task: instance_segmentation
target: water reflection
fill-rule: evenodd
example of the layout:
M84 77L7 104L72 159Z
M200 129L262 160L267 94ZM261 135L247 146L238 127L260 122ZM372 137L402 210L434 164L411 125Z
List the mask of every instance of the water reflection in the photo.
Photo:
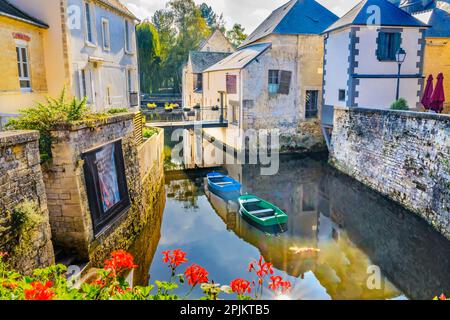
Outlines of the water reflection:
M161 240L150 272L153 279L163 279L167 278L167 271L158 258L163 250L181 248L188 252L190 261L198 263L208 269L212 277L218 282L224 284L237 277L248 277L246 270L249 261L258 258L260 254L294 284L293 299L391 299L398 298L429 299L443 292L450 292L449 272L450 268L450 242L437 233L421 219L366 188L353 180L338 173L326 164L326 160L320 157L283 157L277 176L261 176L258 166L225 166L225 170L243 185L243 193L255 194L275 204L290 215L287 230L268 232L250 224L240 217L236 202L218 197L208 191L202 175L168 181L166 186L168 199L164 215ZM382 278L381 286L376 289L368 289L367 282L369 278L368 267L374 265L380 267ZM298 248L315 248L318 252L300 253Z

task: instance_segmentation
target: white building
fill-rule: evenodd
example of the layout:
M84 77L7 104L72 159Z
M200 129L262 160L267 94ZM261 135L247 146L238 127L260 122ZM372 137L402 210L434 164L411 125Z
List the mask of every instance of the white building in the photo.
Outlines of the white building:
M113 108L134 108L139 106L139 92L137 51L135 29L138 19L118 0L41 0L37 1L23 0L11 0L11 3L35 17L48 23L49 28L44 35L43 41L48 90L49 96L58 96L65 86L71 94L80 98L86 96L89 104L94 111L101 111Z
M361 2L324 32L325 38L323 102L322 123L324 127L331 127L333 123L333 106L350 107L356 107L389 109L396 98L398 71L398 64L395 56L399 48L403 48L406 53L406 58L402 65L400 79L399 96L406 99L411 109L419 108L423 82L423 59L426 25L391 3L385 0L365 0Z

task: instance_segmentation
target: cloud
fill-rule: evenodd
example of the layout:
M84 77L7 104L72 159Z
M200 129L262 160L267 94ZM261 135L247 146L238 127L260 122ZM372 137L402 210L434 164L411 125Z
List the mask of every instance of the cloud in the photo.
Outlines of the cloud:
M223 13L228 29L235 23L241 23L245 28L247 33L251 33L271 12L283 4L287 3L287 0L194 0L198 5L204 2L212 7L215 12L219 13ZM152 16L156 10L165 8L168 0L122 0L125 5L137 16L141 19L144 19ZM348 11L360 1L358 0L319 0L317 1L339 16L341 16Z

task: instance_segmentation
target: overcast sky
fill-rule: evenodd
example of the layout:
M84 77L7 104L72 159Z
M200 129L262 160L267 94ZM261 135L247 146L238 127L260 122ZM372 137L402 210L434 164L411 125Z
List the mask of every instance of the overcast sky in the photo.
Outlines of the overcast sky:
M196 3L200 4L204 2L211 6L216 13L223 13L228 29L235 23L241 23L245 28L247 33L251 33L274 9L288 2L288 0L195 0ZM152 16L155 11L166 7L167 0L122 0L123 3L127 5L130 10L142 19ZM341 16L353 7L360 0L317 0L323 5L339 16Z

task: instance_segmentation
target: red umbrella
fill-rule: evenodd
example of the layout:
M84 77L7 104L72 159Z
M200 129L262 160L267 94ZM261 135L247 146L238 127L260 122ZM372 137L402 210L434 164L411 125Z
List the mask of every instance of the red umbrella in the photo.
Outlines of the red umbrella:
M433 87L433 81L434 79L432 75L429 75L424 93L423 94L421 102L425 109L428 110L430 109L431 101L432 103Z
M440 73L437 78L437 82L436 87L432 96L432 101L430 107L432 110L440 114L443 110L445 99L444 88L443 83L444 77L442 73Z

